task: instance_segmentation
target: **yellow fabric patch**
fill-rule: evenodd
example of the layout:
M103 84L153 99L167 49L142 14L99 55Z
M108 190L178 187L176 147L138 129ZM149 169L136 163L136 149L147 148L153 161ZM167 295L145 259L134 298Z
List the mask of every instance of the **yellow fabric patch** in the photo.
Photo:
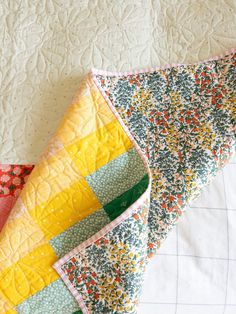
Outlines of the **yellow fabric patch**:
M54 252L52 248L49 244L45 244L40 246L13 265L3 271L0 275L0 291L14 306L18 304L24 300L42 289L48 285L52 282L58 279L58 275L54 269L50 266L58 259Z
M64 117L50 144L38 164L32 172L0 236L0 314L3 308L5 314L12 314L17 312L12 308L28 298L59 278L52 266L58 259L53 249L47 241L61 233L76 223L102 207L99 201L84 177L87 176L133 147L133 144L123 129L98 89L92 82L88 77Z
M111 110L107 103L98 89L93 84L89 78L81 86L82 91L79 91L78 96L76 95L72 104L68 109L62 121L61 125L56 134L57 138L64 144L68 144L76 139L81 139L107 124L116 119L115 115Z
M132 147L133 147L133 144L123 129L119 122L115 120L95 132L71 145L65 147L68 152L76 165L77 165L80 172L83 176L87 176L108 163Z
M88 184L83 177L81 180L73 184L67 189L58 194L47 202L35 207L30 213L39 226L43 232L47 239L51 239L65 230L77 222L83 219L98 209L100 209L102 206L94 193L91 189Z
M37 205L46 202L50 198L59 193L62 189L66 188L72 184L73 182L77 181L82 177L78 170L71 159L66 150L58 151L55 155L50 157L47 159L43 158L37 166L33 170L26 185L27 188L24 188L21 193L21 197L25 206L29 209L33 209Z
M13 309L8 310L10 311L5 312L5 314L17 314L17 311Z
M4 314L17 314L17 311L13 309L11 309Z
M26 211L21 214L19 218L13 219L9 219L8 222L3 230L0 234L0 272L7 267L8 267L16 262L21 258L27 254L40 244L45 243L46 240L43 233L27 211Z
M4 314L17 314L17 311L13 309L11 309L5 312L2 313ZM0 313L2 314L1 311Z
M0 292L0 314L12 314L17 312L15 310L11 310L11 309L13 306L13 305L8 303L3 296L1 292L1 289Z

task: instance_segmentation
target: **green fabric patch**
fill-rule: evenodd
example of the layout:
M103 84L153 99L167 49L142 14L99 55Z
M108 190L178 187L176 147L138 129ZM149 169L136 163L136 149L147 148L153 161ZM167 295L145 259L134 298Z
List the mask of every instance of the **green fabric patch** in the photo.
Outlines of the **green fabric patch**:
M86 180L100 202L103 206L108 204L121 195L130 189L136 184L140 181L147 172L146 168L143 161L140 156L135 147L124 153L118 157L97 170L93 173L86 177Z
M113 220L119 216L121 214L131 205L142 195L147 188L148 187L149 179L149 178L147 173L140 181L129 190L122 194L114 200L104 206L104 209L111 220Z
M110 222L110 220L107 214L104 209L100 209L93 213L89 216L74 225L66 230L62 233L50 240L50 243L54 249L56 253L59 258L63 256L79 245L81 243L86 240L93 235Z
M78 310L80 311L77 311L71 314L83 314L82 310Z
M69 314L76 312L81 313L80 308L76 300L61 279L55 281L43 289L27 299L20 304L16 306L18 314L40 314L44 313Z

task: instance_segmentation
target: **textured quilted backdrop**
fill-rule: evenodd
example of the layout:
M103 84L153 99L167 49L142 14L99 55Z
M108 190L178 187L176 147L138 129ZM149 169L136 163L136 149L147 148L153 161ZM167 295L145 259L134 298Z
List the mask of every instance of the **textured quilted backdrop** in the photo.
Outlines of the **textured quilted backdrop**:
M82 0L78 1L46 0L35 2L29 0L17 1L5 1L0 3L0 18L2 22L0 30L1 45L0 74L0 95L1 99L0 112L0 153L1 163L36 163L78 87L82 77L92 67L110 70L125 70L165 64L171 62L182 63L199 61L221 53L236 45L236 2L232 0L156 0L122 0ZM156 260L150 265L140 310L142 314L158 313L163 314L185 313L204 314L215 313L236 314L236 280L235 275L236 263L234 234L236 226L235 174L235 160L218 177L189 212L170 236ZM218 231L221 226L223 236L219 237ZM223 277L216 277L220 272ZM186 276L185 269L190 275Z

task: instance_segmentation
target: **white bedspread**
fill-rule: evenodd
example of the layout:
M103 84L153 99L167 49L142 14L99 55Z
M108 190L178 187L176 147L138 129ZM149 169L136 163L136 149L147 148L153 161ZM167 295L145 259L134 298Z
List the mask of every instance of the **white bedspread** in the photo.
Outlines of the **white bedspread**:
M108 70L125 70L162 65L166 63L186 63L200 61L222 53L229 48L236 46L236 0L80 0L48 0L34 1L3 0L0 4L0 17L1 21L0 36L1 40L0 55L0 95L1 99L0 112L0 163L36 163L43 150L75 93L82 77L91 67ZM159 253L151 262L148 268L139 313L146 314L236 314L236 158L218 176L191 207L171 233Z

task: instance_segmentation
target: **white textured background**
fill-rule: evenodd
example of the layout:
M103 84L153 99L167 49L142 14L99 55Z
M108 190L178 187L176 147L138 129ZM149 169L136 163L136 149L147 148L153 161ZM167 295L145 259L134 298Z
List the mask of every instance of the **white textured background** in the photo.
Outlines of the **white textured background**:
M63 0L43 0L39 1L25 0L3 0L0 4L0 98L0 163L35 163L42 152L78 88L81 78L92 67L109 70L127 70L149 66L156 66L174 62L186 63L200 61L219 54L236 45L236 0L230 0L79 0L75 1ZM236 314L236 163L235 159L217 178L187 213L171 234L157 256L149 266L139 314Z

